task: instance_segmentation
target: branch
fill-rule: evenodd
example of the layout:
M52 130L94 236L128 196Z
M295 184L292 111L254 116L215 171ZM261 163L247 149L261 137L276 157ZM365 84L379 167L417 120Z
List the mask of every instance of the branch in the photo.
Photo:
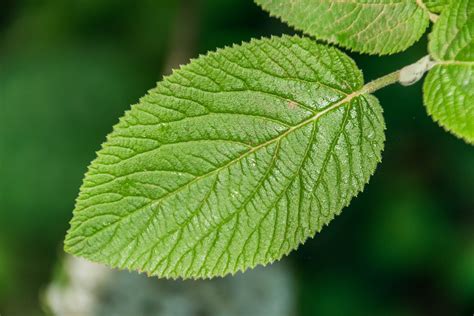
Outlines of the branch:
M372 93L387 86L398 82L399 83L404 86L412 85L419 81L423 77L425 73L433 67L436 63L431 60L429 54L416 62L410 65L406 66L401 69L376 79L366 84L362 89L363 93Z

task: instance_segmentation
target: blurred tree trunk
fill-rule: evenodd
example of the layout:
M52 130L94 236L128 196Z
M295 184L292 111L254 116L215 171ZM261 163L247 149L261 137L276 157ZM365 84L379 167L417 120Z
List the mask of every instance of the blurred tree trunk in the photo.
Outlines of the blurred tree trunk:
M201 0L180 0L179 10L176 16L171 37L169 53L164 65L163 74L167 75L171 73L172 69L176 68L181 64L187 63L191 57L195 55L196 48L199 36L201 19L200 14L200 4Z

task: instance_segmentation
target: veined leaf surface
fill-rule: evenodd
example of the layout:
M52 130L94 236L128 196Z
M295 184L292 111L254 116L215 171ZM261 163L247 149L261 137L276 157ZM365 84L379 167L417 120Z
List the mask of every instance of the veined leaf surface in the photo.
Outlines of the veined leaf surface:
M255 0L261 7L272 15L279 18L293 27L319 39L359 52L380 55L391 54L405 50L416 42L424 33L429 23L429 11L421 0L289 0Z
M442 12L449 4L452 1L450 0L423 0L423 1L426 6L431 12L438 13Z
M430 54L437 64L429 73L424 83L424 101L431 116L443 127L470 143L474 143L474 11L474 1L465 0L452 1L451 5L444 10L430 35L429 49Z
M384 124L381 107L374 96L363 93L363 76L352 60L337 49L324 46L306 38L284 36L252 41L203 56L178 70L162 81L126 113L109 136L85 176L65 243L65 249L73 254L114 267L137 270L164 277L201 278L225 275L279 259L329 223L366 184L380 159L384 140Z

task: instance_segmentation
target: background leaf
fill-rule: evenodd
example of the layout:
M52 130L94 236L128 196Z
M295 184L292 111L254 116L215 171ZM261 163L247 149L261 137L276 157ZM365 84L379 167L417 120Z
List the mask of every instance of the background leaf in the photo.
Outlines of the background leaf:
M374 96L362 94L363 78L353 61L340 51L317 44L310 39L284 36L280 38L256 40L201 57L167 77L125 115L115 127L86 175L65 243L67 252L115 267L133 269L165 277L201 278L227 274L279 259L322 228L363 188L379 161L384 140L384 125L381 108Z
M442 12L449 4L452 1L448 0L425 0L422 2L424 2L426 6L431 12L438 13Z
M425 31L429 23L428 11L424 5L420 5L417 1L403 1L381 0L374 1L360 0L345 0L341 1L321 0L301 0L297 1L281 0L254 0L264 9L274 16L279 18L293 27L317 38L358 52L383 55L403 51L415 43Z
M438 64L429 72L424 85L424 101L431 116L443 127L469 142L474 144L474 13L474 2L467 0L455 1L443 12L430 35L429 49L432 57Z

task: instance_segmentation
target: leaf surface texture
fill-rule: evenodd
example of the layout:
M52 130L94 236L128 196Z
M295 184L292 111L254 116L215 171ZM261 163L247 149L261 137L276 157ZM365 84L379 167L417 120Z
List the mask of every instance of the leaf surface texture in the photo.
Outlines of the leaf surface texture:
M474 143L474 11L474 1L465 0L452 1L451 5L444 10L430 35L429 49L430 54L437 64L429 73L424 83L424 101L431 116L443 127L470 143Z
M423 1L426 6L431 12L438 13L442 12L449 4L452 1L450 0L425 0Z
M257 4L274 16L279 18L293 27L319 39L359 52L383 55L403 51L415 43L425 31L429 23L429 11L423 3L415 0L287 0L256 0Z
M380 160L384 139L384 124L381 107L374 96L362 93L363 81L362 74L351 59L337 49L325 47L306 38L284 36L256 40L202 56L165 78L122 117L90 166L83 183L65 243L67 252L115 267L141 271L167 278L202 278L225 275L279 259L329 223L365 185Z

